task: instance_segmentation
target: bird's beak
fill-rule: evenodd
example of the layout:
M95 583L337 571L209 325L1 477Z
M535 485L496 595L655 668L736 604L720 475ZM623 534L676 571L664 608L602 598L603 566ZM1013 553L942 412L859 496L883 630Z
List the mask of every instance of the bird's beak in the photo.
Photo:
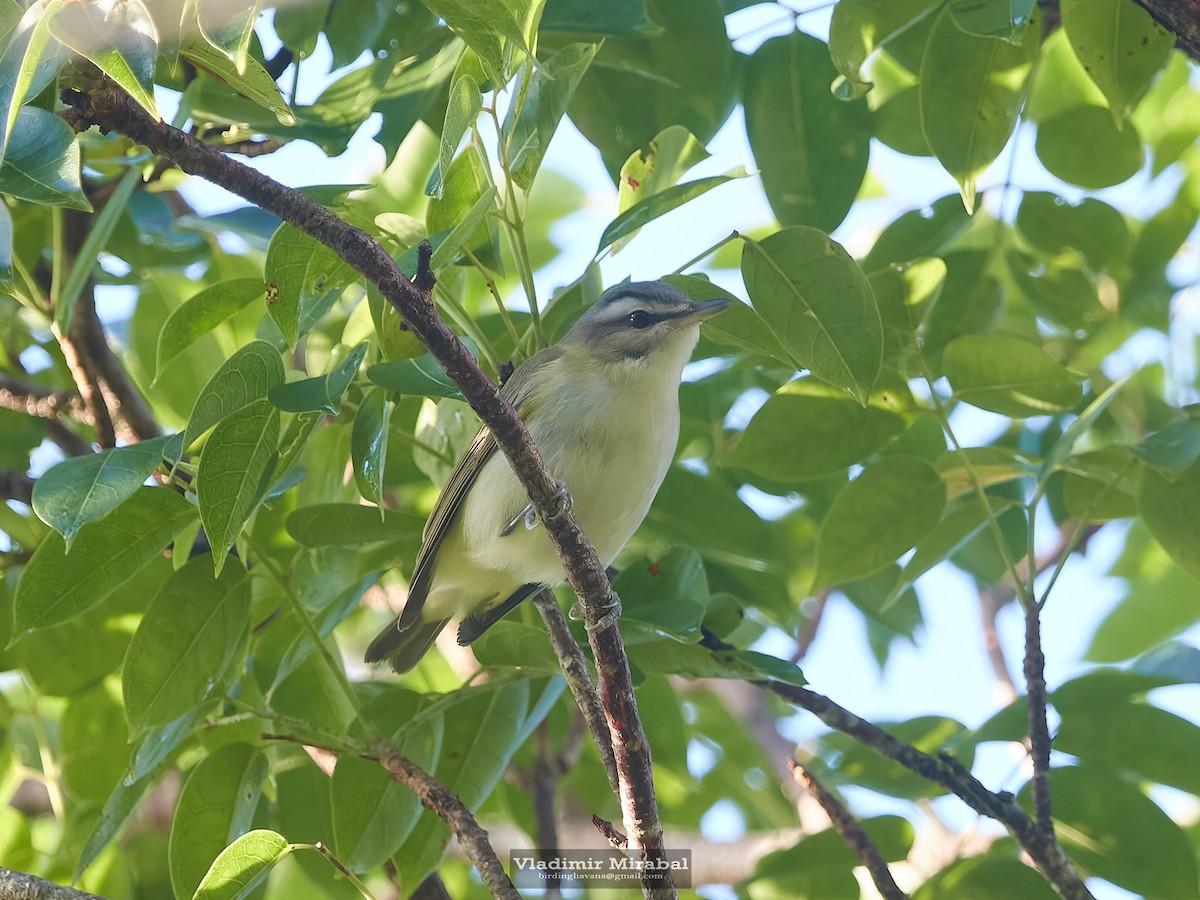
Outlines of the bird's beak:
M707 301L693 302L691 309L681 314L675 321L682 325L697 323L716 315L725 309L732 301L726 298L719 298Z

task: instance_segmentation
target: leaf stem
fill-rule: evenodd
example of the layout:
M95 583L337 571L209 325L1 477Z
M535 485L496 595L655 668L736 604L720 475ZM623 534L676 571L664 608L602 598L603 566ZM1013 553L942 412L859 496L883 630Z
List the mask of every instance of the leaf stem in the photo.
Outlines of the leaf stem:
M677 268L670 274L677 275L682 274L684 270L692 267L708 257L725 245L736 239L742 239L743 237L739 231L733 230L730 234L720 240Z
M258 559L270 573L282 589L287 603L321 656L326 666L337 681L363 727L369 730L373 727L366 719L361 702L347 676L344 669L334 658L291 584L290 580L256 544L247 533L246 541Z
M489 365L495 372L499 372L501 363L491 343L479 328L477 324L455 296L445 290L439 282L434 289L434 296L454 321L461 331L467 334L476 342Z
M462 252L476 268L484 280L489 292L495 300L500 315L505 325L507 331L514 344L514 353L522 354L522 343L495 281L491 274L472 251L464 247Z
M289 844L289 849L296 850L313 850L328 860L332 866L348 880L360 893L367 900L375 900L374 896L364 883L352 873L340 859L322 842L318 840L316 844L298 843Z

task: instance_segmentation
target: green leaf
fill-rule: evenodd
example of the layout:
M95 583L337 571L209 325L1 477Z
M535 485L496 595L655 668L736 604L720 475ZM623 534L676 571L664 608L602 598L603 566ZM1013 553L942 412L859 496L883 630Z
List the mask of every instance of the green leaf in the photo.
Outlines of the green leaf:
M736 178L746 177L747 173L739 167L723 175L704 178L667 188L661 192L645 199L619 215L604 229L597 248L597 255L608 246L633 233L649 222L709 191Z
M844 82L835 82L834 87L836 95L847 98L860 97L868 92L873 85L861 77L862 66L874 51L921 20L940 5L936 0L841 0L834 7L829 30L829 53Z
M1059 27L1044 39L1024 112L1032 122L1040 122L1079 104L1105 106L1105 98L1088 75L1071 47L1064 31Z
M862 263L864 271L875 272L892 263L904 263L921 257L942 256L947 247L966 227L971 221L958 196L950 195L938 199L928 206L906 212L885 228Z
M149 11L142 0L93 0L86 3L65 3L53 18L51 31L62 43L93 63L154 117L159 117L153 94L156 56L158 52L158 34Z
M1144 149L1136 128L1127 122L1119 131L1110 116L1103 108L1092 106L1075 106L1039 123L1035 147L1038 157L1049 172L1062 180L1093 190L1120 184L1135 175L1143 165ZM1104 147L1104 153L1095 152L1096 147Z
M1173 480L1182 472L1192 467L1200 457L1200 421L1189 418L1172 424L1161 430L1150 435L1137 444L1130 446L1130 450L1147 463L1159 470L1169 480Z
M1067 473L1063 487L1063 501L1068 512L1075 517L1086 521L1099 522L1122 518L1132 518L1138 514L1137 496L1142 467L1126 448L1115 446L1109 446L1072 457L1064 463L1063 468Z
M482 666L510 667L556 674L561 671L560 663L550 646L544 629L519 623L506 618L490 626L471 646L471 650Z
M865 275L842 247L817 229L800 226L787 228L759 242L746 239L741 270L754 308L798 366L809 369L817 378L848 391L864 405L878 378L883 350L882 327L874 296Z
M275 232L268 247L264 270L268 312L290 345L323 314L347 285L358 277L357 273L332 250L286 222Z
M821 525L817 545L817 572L813 587L837 584L869 575L885 567L931 532L939 521L947 500L945 484L931 463L916 457L888 457L869 466L836 496Z
M118 220L123 213L134 190L141 180L140 172L132 167L121 177L109 200L98 215L92 219L91 226L75 260L65 284L61 287L55 309L55 321L61 333L66 333L70 327L72 306L99 265L99 257L106 248ZM70 9L78 8L80 4L71 4Z
M93 520L100 519L119 506L140 488L163 460L163 451L170 437L160 437L94 454L70 457L54 466L38 479L33 488L32 506L36 514L64 537L68 552L74 538L82 526Z
M672 125L658 133L646 148L630 155L621 168L618 186L618 213L623 213L642 200L676 184L686 172L710 156L701 143L684 126Z
M599 148L605 165L614 180L630 154L646 148L654 137L669 125L681 125L703 143L711 139L732 111L736 95L735 54L725 28L724 14L718 0L646 0L650 18L661 27L653 37L643 40L607 41L577 87L568 113L586 138Z
M287 126L296 124L296 118L270 75L254 57L246 57L244 67L240 70L227 55L204 40L194 39L180 47L179 54L199 69L209 74L239 94L275 114L280 124Z
M599 44L569 44L540 63L534 70L521 76L528 84L518 84L514 89L514 99L524 91L525 99L518 118L516 100L510 105L502 129L502 138L507 148L509 168L513 181L525 191L530 189L549 145L581 79L599 50Z
M74 132L60 117L41 109L27 107L20 110L8 141L3 163L0 167L0 192L36 203L61 206L90 212L91 207L82 189L80 167L80 150Z
M661 29L648 16L645 0L611 0L600 5L591 0L551 0L543 13L539 29L542 33L561 32L574 35L583 34L622 38L656 35Z
M1174 36L1155 21L1144 8L1117 0L1063 0L1060 7L1063 28L1082 66L1107 99L1114 121L1119 124L1126 120L1149 86L1156 73L1165 65L1174 45Z
M638 668L647 672L678 675L689 678L726 678L744 681L776 680L799 686L807 683L800 669L793 663L750 650L732 649L711 650L699 644L685 644L674 641L654 641L629 646L630 661Z
M18 584L14 602L15 622L14 635L18 638L33 631L65 622L113 596L141 570L155 560L174 534L193 518L194 510L180 495L166 488L143 488L137 492L106 520L85 525L76 536L71 552L67 554L64 540L56 532L46 537L30 559Z
M437 269L448 265L460 250L471 250L476 242L480 231L486 234L490 232L490 226L485 220L488 213L495 209L498 190L495 186L487 186L445 238L439 242L432 255L430 263L433 268Z
M298 381L273 386L267 391L271 402L282 411L296 413L321 410L337 413L343 395L356 375L366 354L368 343L362 342L347 353L345 358L324 375Z
M0 59L0 162L6 159L18 116L26 100L39 94L56 76L63 61L62 47L50 38L50 26L63 5L60 0L39 0L25 9L17 24L11 31Z
M729 465L742 466L773 480L790 483L834 473L860 461L881 447L892 437L904 430L904 421L899 415L873 406L862 406L822 385L802 380L789 383L776 392L753 417L728 461Z
M1139 508L1146 526L1175 562L1196 578L1200 578L1200 465L1194 465L1174 481L1169 480L1153 468L1147 468L1143 474L1138 499Z
M201 290L171 312L163 326L158 339L156 362L156 371L161 374L167 364L202 336L264 294L264 284L260 278L244 278L224 281Z
M980 36L1007 39L1011 38L1014 29L1028 21L1036 4L1036 0L1000 0L994 3L987 0L950 0L949 6L956 26L966 33Z
M375 364L367 368L366 377L373 383L393 393L406 396L425 396L461 399L461 392L430 353L416 358L396 362Z
M539 22L546 0L429 0L424 4L441 19L475 51L487 72L497 86L506 85L511 69L514 49L532 55Z
M865 99L838 100L827 87L837 73L829 61L829 48L821 41L797 30L788 35L772 38L761 44L746 63L743 92L747 134L773 212L781 225L810 225L828 232L840 225L854 201L867 170L872 118Z
M1078 250L1085 258L1090 268L1096 271L1110 270L1127 257L1130 249L1130 235L1124 217L1107 203L1090 197L1074 203L1048 192L1024 192L1015 225L1024 237L1035 249L1054 257L1070 249Z
M1008 900L1018 897L1022 900L1054 900L1059 896L1041 874L1014 856L1002 855L1003 851L993 851L985 854L957 860L936 874L922 885L920 894L921 900L958 900L963 897L975 900Z
M539 697L530 697L535 683L523 680L460 690L455 697L455 706L445 716L444 750L437 762L436 778L457 795L469 809L477 809L490 794L504 773L512 756L546 712L542 707L545 700L557 698L563 687L562 679L553 679ZM419 883L433 870L446 852L449 830L442 820L426 811L395 858L403 883Z
M1099 703L1084 703L1074 707L1055 697L1054 707L1062 719L1054 740L1055 748L1078 757L1086 763L1099 763L1120 771L1135 774L1140 778L1175 787L1193 794L1200 793L1200 772L1188 762L1200 754L1200 728L1194 723L1161 709L1136 700L1107 698Z
M1113 316L1101 303L1096 280L1072 261L1062 261L1048 266L1042 261L1014 250L1008 254L1008 266L1014 282L1040 315L1064 328L1073 331L1093 331Z
M893 761L883 757L871 748L846 735L834 732L821 739L819 752L812 760L816 774L828 785L853 785L889 796L915 800L943 795L946 790ZM967 729L959 722L949 717L923 715L904 721L875 723L888 733L930 755L949 753L970 770L974 757L974 747L961 741Z
M251 595L249 572L236 560L215 577L208 559L198 555L173 574L151 603L129 645L122 676L125 710L133 734L174 721L222 687L230 674L241 674L243 664L236 652L248 633Z
M133 781L121 781L103 805L100 814L88 836L75 864L74 881L78 882L83 874L125 827L132 817L141 801L158 780L158 773L153 773Z
M64 785L70 798L88 803L100 804L106 800L122 778L129 755L126 732L122 726L123 712L119 695L113 680L105 680L71 698L63 712L59 729L60 751L59 759Z
M237 838L219 854L193 894L194 900L237 900L247 894L265 878L276 863L293 850L287 840L277 833L267 829L256 829Z
M476 121L482 108L482 99L480 85L470 74L465 73L458 76L452 83L440 139L440 148L437 166L430 177L430 181L426 188L426 193L440 198L443 194L445 178L462 138Z
M362 873L381 865L398 851L416 826L422 807L416 795L394 779L377 762L345 757L338 762L330 784L331 818L335 852L351 871ZM427 771L433 772L443 750L444 717L437 713L416 718L424 703L421 695L406 691L394 690L379 696L366 710L367 718L388 733L397 732L392 740L399 752ZM446 748L454 753L460 748Z
M1136 894L1161 897L1184 897L1195 893L1198 874L1194 849L1184 832L1150 799L1107 767L1086 765L1052 768L1049 775L1056 831L1067 853L1081 868ZM1017 798L1026 808L1030 808L1030 788L1026 784Z
M0 201L0 294L12 294L14 286L13 277L13 223L11 215L6 204Z
M701 639L700 625L709 602L709 589L701 556L694 549L678 547L655 561L643 560L624 568L614 583L614 588L622 599L624 619L644 623L652 627L656 634L682 641L693 642Z
M218 0L197 0L197 18L201 33L212 47L221 51L235 66L238 73L243 73L247 67L251 42L254 35L254 27L259 15L261 0L254 0L244 7L231 8Z
M183 451L210 428L247 406L266 397L271 389L282 384L285 376L279 351L268 342L254 341L236 352L223 363L205 385L194 404L182 442Z
M359 504L341 503L326 503L303 506L292 512L286 520L286 531L299 543L308 547L369 543L378 541L419 540L426 518L415 513L389 510L382 520L377 511Z
M1016 418L1062 412L1073 408L1081 401L1080 377L1065 369L1040 347L1022 340L998 335L967 335L950 342L943 355L943 369L959 400L989 411Z
M267 772L267 759L254 748L242 742L224 746L204 758L191 772L178 796L171 828L168 850L170 881L177 897L193 897L214 861L232 840L248 832Z
M216 426L203 451L197 474L197 488L200 517L212 548L215 572L219 575L231 548L255 509L264 498L278 455L279 411L267 400L258 400L225 418Z
M356 484L363 497L379 507L382 514L384 470L386 462L391 413L394 408L385 391L377 387L370 389L365 393L352 426L351 439L351 456Z
M1037 15L1013 32L1011 41L966 34L956 26L949 6L937 15L921 65L919 84L921 121L928 145L944 168L958 181L967 211L975 209L975 178L1001 153L1014 129L1039 41L1039 27Z

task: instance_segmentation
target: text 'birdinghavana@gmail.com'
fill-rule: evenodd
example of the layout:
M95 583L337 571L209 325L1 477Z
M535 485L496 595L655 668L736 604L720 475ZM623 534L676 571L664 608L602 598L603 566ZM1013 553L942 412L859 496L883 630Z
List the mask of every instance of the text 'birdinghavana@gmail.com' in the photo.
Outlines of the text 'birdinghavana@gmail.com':
M545 888L548 883L559 882L565 884L576 881L590 888L617 887L628 887L631 882L641 882L646 876L670 878L676 887L691 887L692 855L691 850L666 850L660 859L642 860L635 851L613 850L560 850L553 852L537 850L514 850L510 852L510 869L515 887L522 889Z

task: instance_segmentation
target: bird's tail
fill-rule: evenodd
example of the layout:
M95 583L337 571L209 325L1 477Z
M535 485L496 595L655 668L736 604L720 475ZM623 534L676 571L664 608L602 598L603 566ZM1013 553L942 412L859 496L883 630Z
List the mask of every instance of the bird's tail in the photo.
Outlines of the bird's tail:
M411 670L428 651L449 619L443 619L431 622L419 621L402 630L399 626L400 622L399 616L390 626L382 631L371 643L366 651L365 658L368 664L388 659L395 671L402 674Z

